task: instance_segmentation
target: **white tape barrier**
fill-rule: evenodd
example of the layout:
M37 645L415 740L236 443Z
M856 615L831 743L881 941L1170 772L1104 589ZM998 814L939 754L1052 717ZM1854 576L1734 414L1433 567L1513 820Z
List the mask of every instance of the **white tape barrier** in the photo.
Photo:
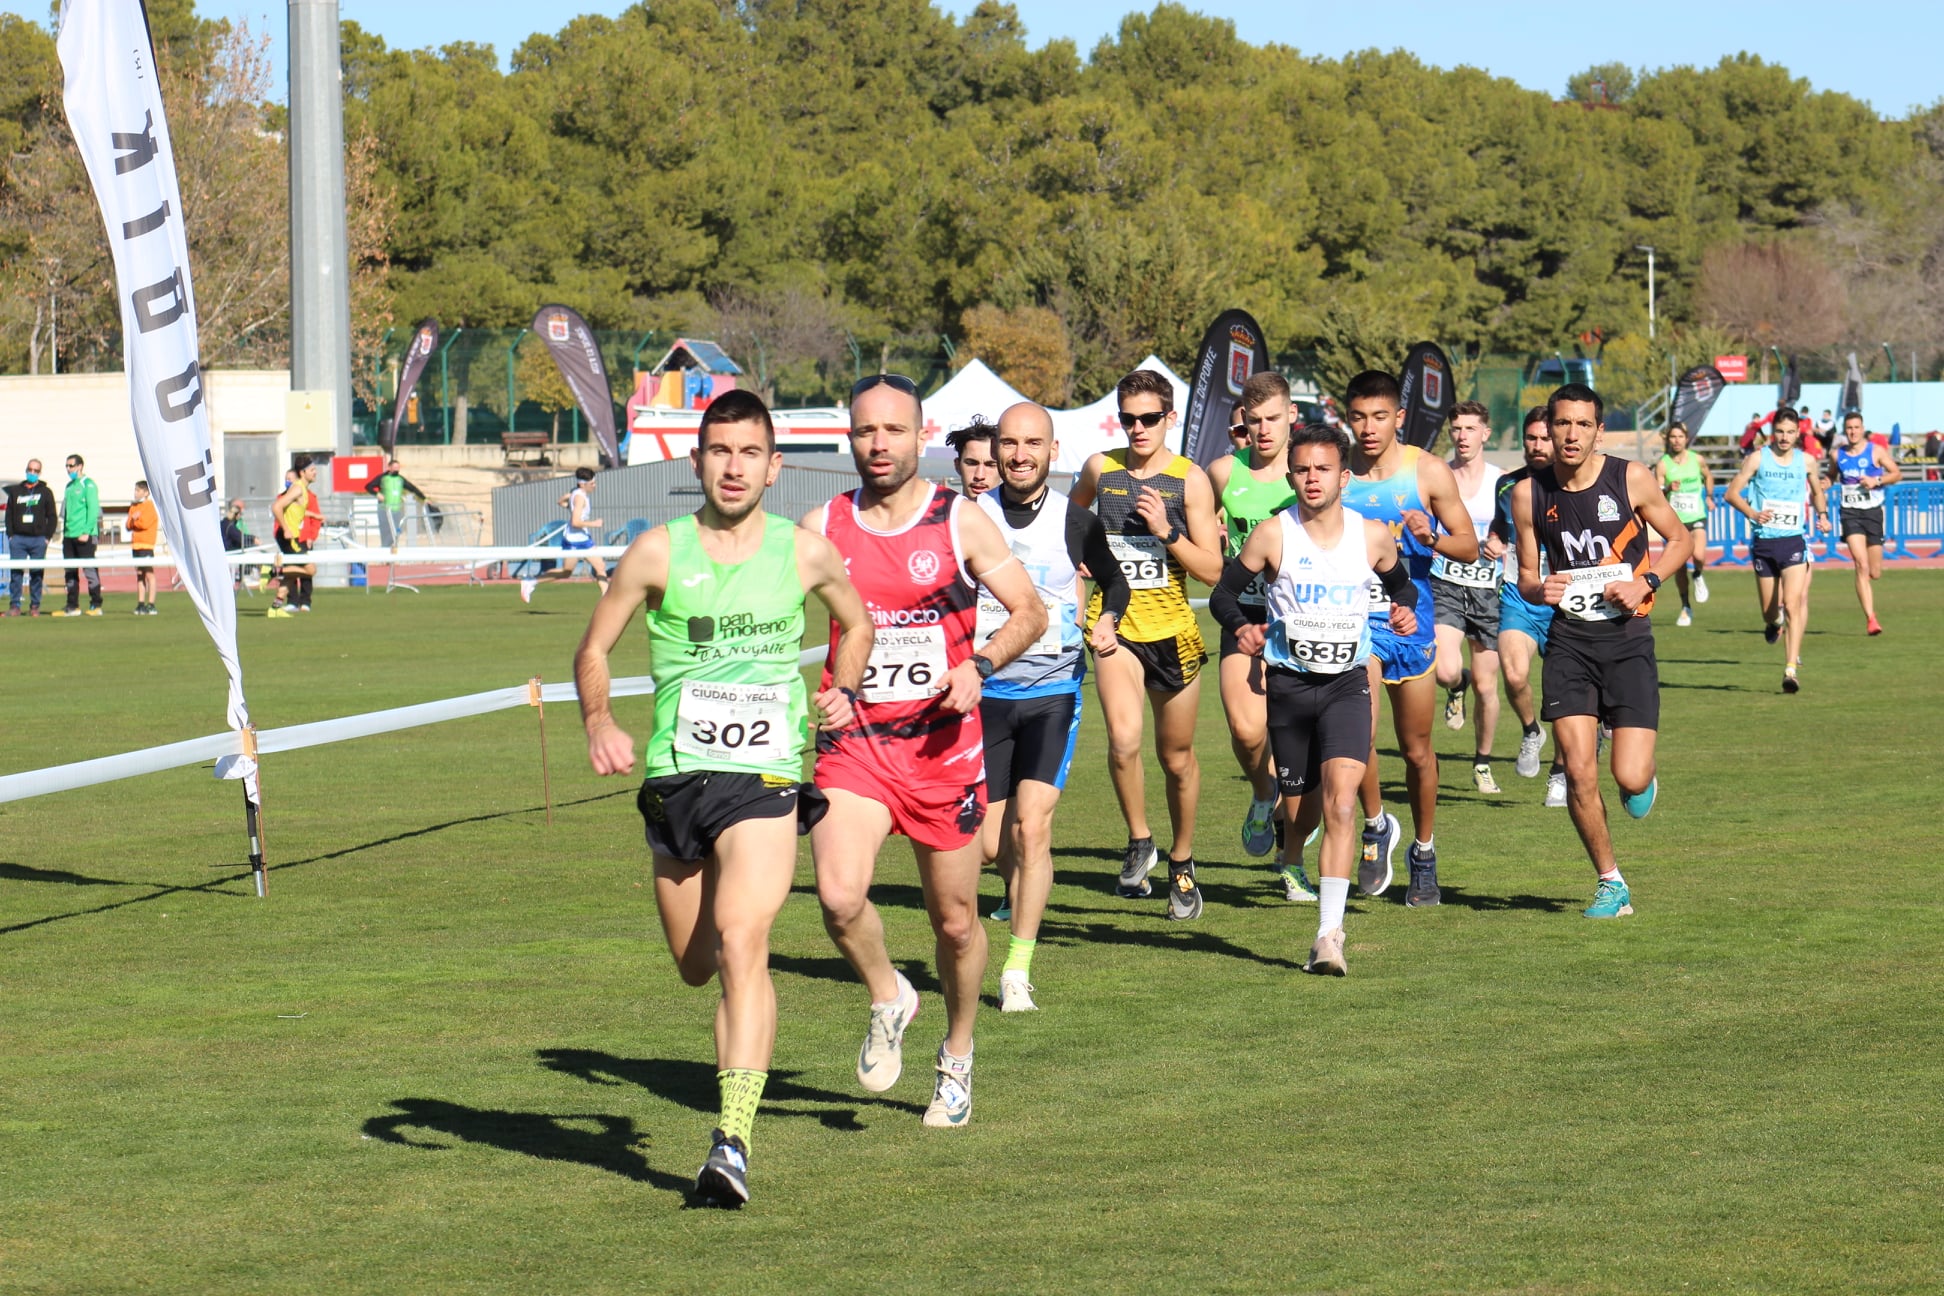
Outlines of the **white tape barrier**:
M628 546L606 546L569 550L557 546L473 547L412 546L395 549L376 547L318 549L299 555L285 555L276 550L259 548L228 553L230 566L270 566L279 564L335 566L358 564L373 566L465 565L475 567L532 560L568 561L584 557L619 558ZM175 567L176 559L165 554L141 559L121 554L90 559L9 559L0 553L0 570L131 569L137 567Z
M0 804L243 755L242 735L232 732L64 765L0 776ZM292 751L530 705L529 688L522 685L442 700L262 731L256 736L259 755ZM612 679L609 694L614 697L652 695L655 687L651 676ZM541 697L544 703L578 702L577 687L572 683L542 684ZM808 666L823 660L825 649L821 646L802 652L799 665Z

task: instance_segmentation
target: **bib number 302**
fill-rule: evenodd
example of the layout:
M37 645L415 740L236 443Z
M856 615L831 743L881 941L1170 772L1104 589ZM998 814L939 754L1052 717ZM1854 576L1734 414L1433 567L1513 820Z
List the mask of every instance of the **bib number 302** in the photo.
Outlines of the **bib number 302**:
M698 759L760 764L787 758L789 700L783 686L692 682L685 685L678 706L674 746L678 753Z

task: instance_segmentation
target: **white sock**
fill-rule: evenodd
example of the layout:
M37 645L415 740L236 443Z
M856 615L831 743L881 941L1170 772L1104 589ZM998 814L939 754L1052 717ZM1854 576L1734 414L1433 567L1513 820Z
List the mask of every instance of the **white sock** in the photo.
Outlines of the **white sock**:
M1381 806L1376 816L1366 819L1367 827L1373 830L1380 830L1385 827L1386 815Z
M1350 879L1324 876L1318 879L1319 909L1318 937L1342 927L1350 883Z
M1598 875L1598 881L1622 881L1622 875L1619 869L1616 867L1609 872L1600 872Z
M1420 853L1430 852L1433 848L1433 838L1428 838L1414 843L1417 851Z

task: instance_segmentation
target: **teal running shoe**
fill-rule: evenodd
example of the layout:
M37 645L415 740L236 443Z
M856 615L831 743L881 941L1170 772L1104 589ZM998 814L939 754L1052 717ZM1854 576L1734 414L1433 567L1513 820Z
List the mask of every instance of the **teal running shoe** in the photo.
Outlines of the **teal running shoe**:
M1613 918L1630 915L1634 912L1630 902L1630 891L1624 879L1599 880L1593 903L1583 911L1583 916L1589 918Z
M1636 820L1646 817L1654 804L1657 794L1657 776L1647 788L1638 794L1623 796L1622 801L1626 812Z
M1318 902L1318 894L1307 874L1305 866L1300 863L1281 866L1275 874L1283 885L1286 900L1290 902Z

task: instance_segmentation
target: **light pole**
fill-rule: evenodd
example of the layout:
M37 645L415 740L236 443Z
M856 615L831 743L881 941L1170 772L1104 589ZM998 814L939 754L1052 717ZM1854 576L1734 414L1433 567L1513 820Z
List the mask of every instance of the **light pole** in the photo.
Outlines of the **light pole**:
M1651 245L1635 245L1635 249L1646 252L1648 257L1648 287L1649 333L1650 342L1655 338L1656 330L1655 285L1655 258L1656 248Z

